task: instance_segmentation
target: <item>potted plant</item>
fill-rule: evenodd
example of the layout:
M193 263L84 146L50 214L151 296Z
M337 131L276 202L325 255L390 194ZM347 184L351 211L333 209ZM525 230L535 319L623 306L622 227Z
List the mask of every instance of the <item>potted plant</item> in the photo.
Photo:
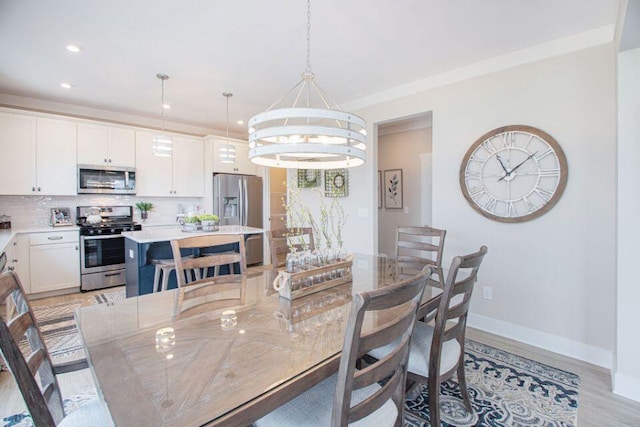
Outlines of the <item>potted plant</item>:
M182 227L182 231L187 232L194 232L198 230L199 223L199 219L198 216L185 216L183 222Z
M202 231L218 231L219 227L219 217L214 214L205 214L197 216L202 226Z
M140 209L141 216L141 218L144 222L148 217L148 212L154 209L153 203L141 201L136 203L136 208Z

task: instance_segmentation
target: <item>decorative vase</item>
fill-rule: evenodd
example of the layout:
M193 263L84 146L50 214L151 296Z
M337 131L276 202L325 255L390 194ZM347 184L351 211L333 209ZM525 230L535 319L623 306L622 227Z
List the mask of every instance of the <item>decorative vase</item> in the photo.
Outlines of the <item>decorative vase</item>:
M202 231L206 231L211 232L220 230L219 229L219 221L207 220L203 220L201 221Z
M146 221L148 218L148 211L141 211L141 217L142 221Z

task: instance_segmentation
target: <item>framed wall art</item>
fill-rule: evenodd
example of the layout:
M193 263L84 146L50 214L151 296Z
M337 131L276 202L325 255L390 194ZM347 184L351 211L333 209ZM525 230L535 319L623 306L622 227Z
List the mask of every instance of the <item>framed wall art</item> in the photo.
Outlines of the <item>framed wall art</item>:
M320 170L308 169L298 169L297 174L297 180L298 188L314 188L320 186L321 181L321 177Z
M347 169L333 169L331 170L325 170L324 174L325 194L326 197L348 197L348 173Z
M402 169L384 170L384 206L388 209L399 209L403 208L403 190Z

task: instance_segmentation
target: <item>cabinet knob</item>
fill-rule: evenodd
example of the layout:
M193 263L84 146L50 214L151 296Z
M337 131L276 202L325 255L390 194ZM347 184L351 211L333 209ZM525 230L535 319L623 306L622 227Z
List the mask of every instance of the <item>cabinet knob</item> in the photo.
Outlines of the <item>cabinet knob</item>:
M40 192L41 190L41 188L39 187L37 187L37 191Z
M104 158L104 163L107 163L108 161L108 159L106 158Z
M35 192L36 190L36 188L34 187L32 187L32 192Z
M112 161L112 159L108 159L108 162L111 163Z
M76 252L79 248L78 246L75 246L75 247Z

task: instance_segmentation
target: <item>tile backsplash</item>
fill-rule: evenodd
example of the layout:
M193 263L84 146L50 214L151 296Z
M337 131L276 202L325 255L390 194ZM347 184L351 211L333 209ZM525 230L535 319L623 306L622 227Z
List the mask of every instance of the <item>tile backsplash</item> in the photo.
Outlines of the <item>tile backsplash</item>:
M77 206L104 206L111 205L115 206L130 205L134 207L134 218L135 222L141 222L139 209L135 209L135 203L139 201L146 201L154 204L154 210L149 213L149 218L145 223L149 225L158 224L168 224L175 223L180 204L184 206L193 205L203 208L204 198L162 198L140 197L125 195L79 195L77 196L0 196L0 215L5 214L11 216L12 229L29 229L46 227L50 225L50 209L54 207L67 207L71 210L73 222L76 220L75 215Z

